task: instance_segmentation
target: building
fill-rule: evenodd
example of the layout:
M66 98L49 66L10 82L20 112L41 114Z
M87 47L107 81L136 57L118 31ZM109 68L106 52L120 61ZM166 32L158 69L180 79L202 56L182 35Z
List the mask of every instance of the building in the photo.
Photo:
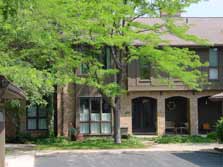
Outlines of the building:
M203 87L203 90L199 92L194 90L188 89L183 83L178 80L173 80L174 84L172 87L160 82L150 73L144 73L149 67L139 61L135 61L130 64L128 68L128 93L122 96L121 117L121 127L128 129L128 134L152 134L163 135L167 133L177 134L178 133L195 135L209 132L214 129L215 122L223 115L223 104L220 102L213 102L207 98L213 95L222 92L223 88L223 18L177 18L179 23L184 22L190 27L188 33L195 35L201 38L206 39L213 44L211 47L199 45L189 41L185 41L172 35L166 35L162 38L169 40L171 46L188 48L197 52L200 57L202 62L209 62L209 67L199 69L208 73L209 80L211 84ZM58 136L67 135L70 123L72 122L76 128L80 128L80 131L86 135L112 135L113 130L112 115L110 108L95 89L84 86L74 84L70 84L62 88L58 88L55 98L56 102L55 107L56 111L55 118L56 131ZM47 132L47 114L45 109L37 106L28 109L23 121L22 131L27 131L33 134L42 134ZM137 21L149 24L153 24L160 21L160 18L139 18Z
M4 76L0 75L0 166L3 167L5 166L5 102L6 100L15 99L25 99L25 95L23 91L8 81Z

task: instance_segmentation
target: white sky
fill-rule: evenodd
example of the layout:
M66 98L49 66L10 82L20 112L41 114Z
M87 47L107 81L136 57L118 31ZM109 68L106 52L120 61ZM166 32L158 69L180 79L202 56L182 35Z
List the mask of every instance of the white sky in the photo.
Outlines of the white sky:
M195 4L191 5L187 10L186 8L186 12L182 14L182 16L187 17L223 17L223 0L203 0L197 4Z

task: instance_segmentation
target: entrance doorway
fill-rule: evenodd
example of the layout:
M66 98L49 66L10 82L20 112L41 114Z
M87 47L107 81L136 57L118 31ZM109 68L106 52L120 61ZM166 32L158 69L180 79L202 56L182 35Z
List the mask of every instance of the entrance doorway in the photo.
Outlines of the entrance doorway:
M145 133L156 133L156 123L157 107L157 103L155 99L147 97L141 97L132 100L132 121L133 133Z

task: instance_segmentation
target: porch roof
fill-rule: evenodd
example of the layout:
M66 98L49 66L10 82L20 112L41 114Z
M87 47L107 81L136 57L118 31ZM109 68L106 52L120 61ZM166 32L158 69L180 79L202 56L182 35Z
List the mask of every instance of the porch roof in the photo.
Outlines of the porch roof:
M19 88L13 84L8 81L4 76L0 75L0 99L25 99L25 93Z
M217 94L210 97L209 99L213 101L223 101L223 92L218 94Z

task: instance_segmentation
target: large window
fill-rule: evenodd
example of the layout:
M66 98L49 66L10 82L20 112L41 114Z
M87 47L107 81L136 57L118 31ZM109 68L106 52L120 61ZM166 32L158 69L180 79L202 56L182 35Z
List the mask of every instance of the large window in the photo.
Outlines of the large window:
M216 48L211 48L209 51L209 79L212 80L217 80L218 78L218 74L219 76L218 71L218 49Z
M111 119L112 121L111 115L111 111L110 107L102 98L98 97L81 97L80 100L80 132L84 134L96 134L94 135L103 134L111 134Z
M143 80L150 80L151 76L151 66L147 59L142 57L142 58L139 59L139 65L140 79Z
M45 130L49 129L47 127L47 111L46 107L42 106L35 105L31 105L31 106L27 108L27 129L30 130Z

